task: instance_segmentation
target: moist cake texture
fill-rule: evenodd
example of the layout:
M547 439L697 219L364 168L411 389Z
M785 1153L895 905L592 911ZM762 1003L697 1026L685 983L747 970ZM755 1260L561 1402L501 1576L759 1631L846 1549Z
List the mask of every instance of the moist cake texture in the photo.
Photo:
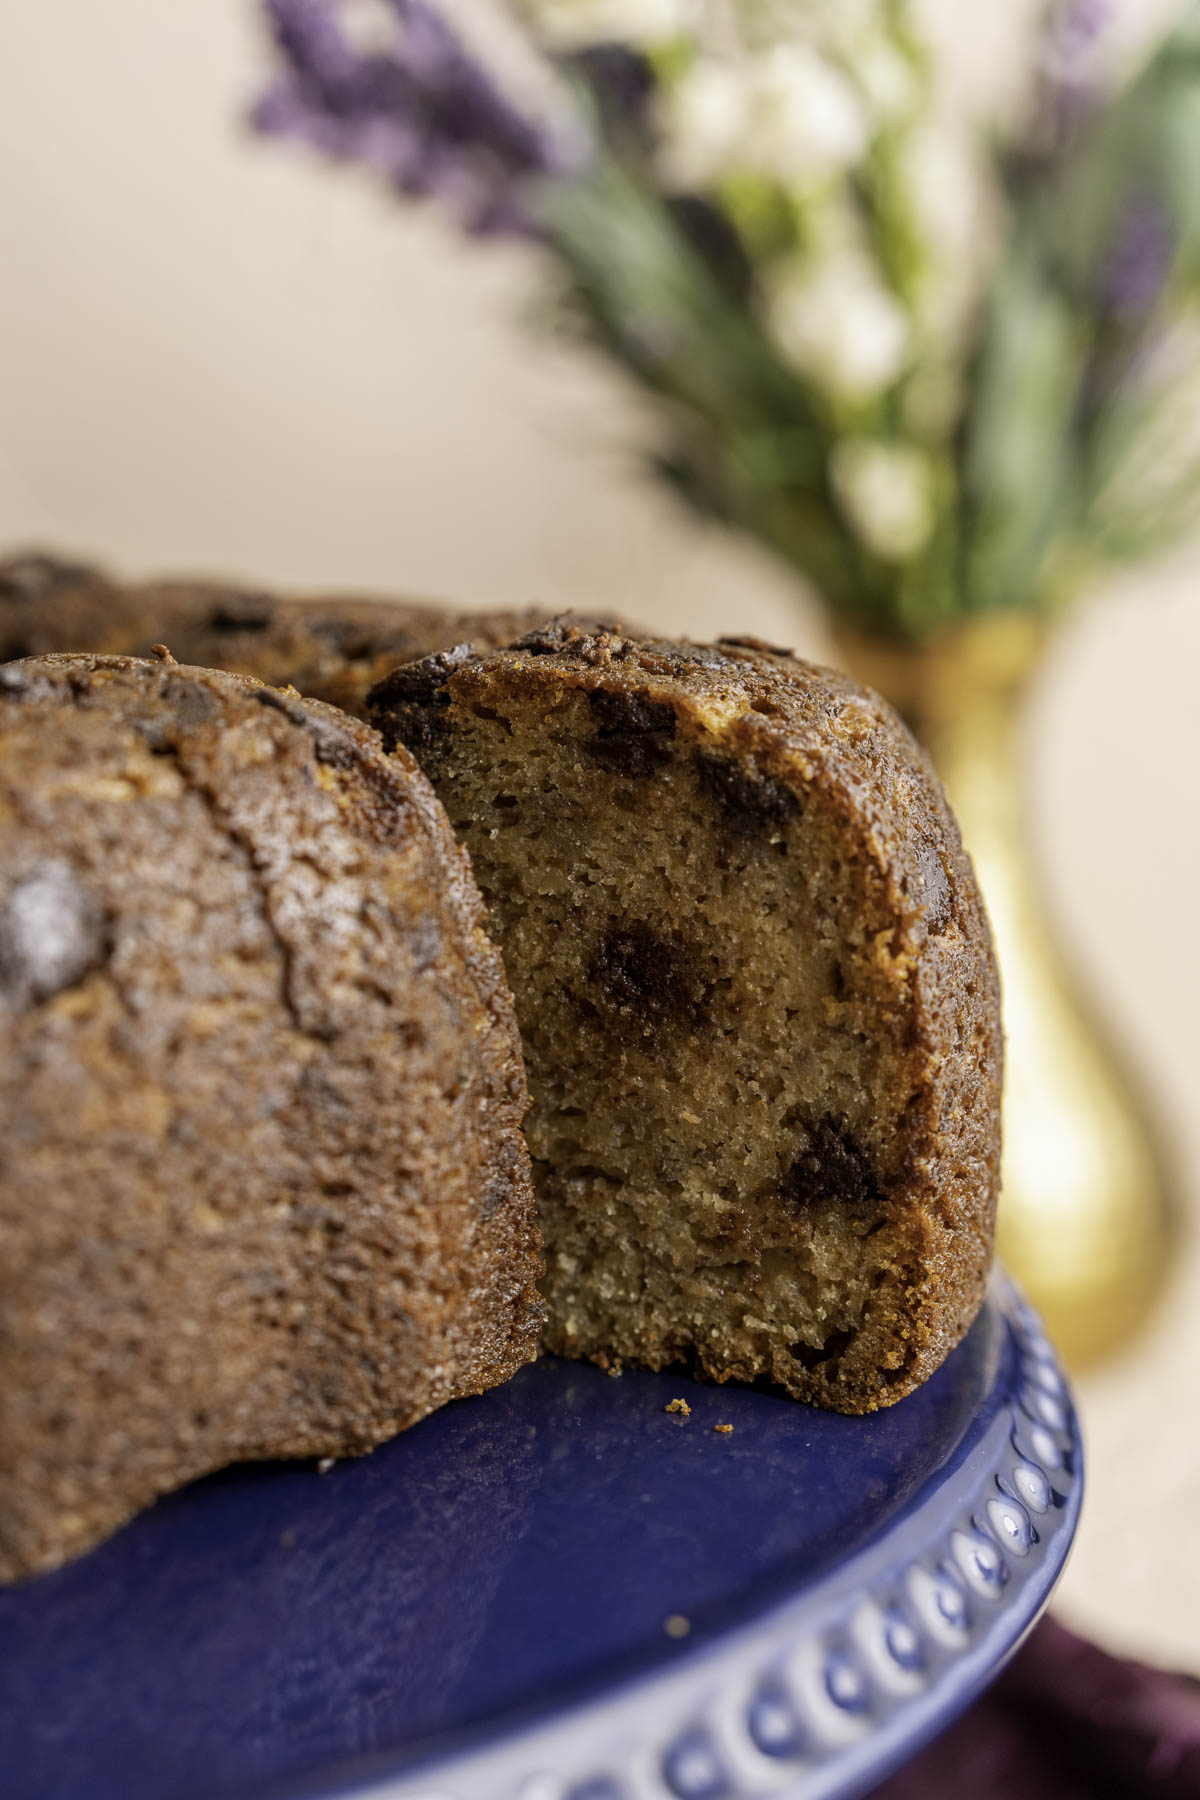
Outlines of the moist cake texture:
M500 1382L535 1354L541 1311L536 1285L541 1263L521 1120L527 1097L510 998L466 859L424 778L407 756L384 757L372 732L328 708L227 674L115 657L65 656L0 667L0 1579L47 1569L93 1544L157 1495L233 1459L357 1455L450 1399Z
M368 689L395 666L468 641L483 649L508 643L547 621L547 612L536 609L481 613L393 599L281 596L256 589L197 580L119 582L97 567L32 552L0 562L0 661L53 653L78 652L148 656L163 643L178 662L252 675L271 685L288 685L361 718Z
M998 1182L1001 1051L997 981L986 919L958 831L930 765L890 707L854 682L748 640L701 647L586 632L564 619L490 655L455 650L394 671L367 702L386 742L417 754L470 853L513 988L533 1101L526 1127L546 1244L547 1346L604 1363L692 1364L710 1378L768 1381L823 1406L859 1413L899 1400L936 1367L972 1321L985 1291Z

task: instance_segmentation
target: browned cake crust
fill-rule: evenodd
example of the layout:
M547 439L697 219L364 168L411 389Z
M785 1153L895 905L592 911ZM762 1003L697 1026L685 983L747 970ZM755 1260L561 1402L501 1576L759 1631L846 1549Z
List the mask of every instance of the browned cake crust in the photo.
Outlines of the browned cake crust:
M537 609L480 613L393 599L330 597L283 597L256 589L202 581L118 582L96 567L30 552L0 562L0 661L63 651L149 656L157 644L166 644L178 662L252 675L271 685L289 685L361 718L367 689L395 666L468 641L482 649L507 644L546 621L547 613Z
M510 998L467 862L427 784L409 757L384 758L372 732L326 707L225 674L122 657L43 657L0 667L0 1579L51 1567L94 1543L160 1493L234 1459L359 1454L451 1398L500 1382L536 1353L540 1259L521 1118L527 1099Z
M896 1401L939 1365L978 1311L989 1265L998 1181L1001 1044L997 979L984 909L954 820L930 765L890 707L849 679L749 641L702 647L587 634L564 622L490 655L444 654L394 672L368 704L386 742L415 750L470 851L514 991L533 1101L527 1127L547 1249L548 1346L560 1352L660 1366L686 1359L715 1379L767 1377L797 1396L851 1412Z

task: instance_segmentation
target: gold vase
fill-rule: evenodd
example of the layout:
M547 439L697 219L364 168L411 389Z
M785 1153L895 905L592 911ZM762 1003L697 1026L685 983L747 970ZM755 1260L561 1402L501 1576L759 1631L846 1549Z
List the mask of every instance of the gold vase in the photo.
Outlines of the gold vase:
M998 1228L998 1252L1039 1311L1064 1357L1077 1368L1115 1349L1137 1328L1158 1295L1167 1270L1174 1216L1156 1143L1128 1077L1082 1005L1046 927L1033 880L1022 825L1018 746L1022 701L1045 642L1046 625L1023 615L998 615L958 629L928 644L911 646L835 627L843 667L888 697L929 752L951 797L987 903L1001 969L1006 1047L1002 1189Z

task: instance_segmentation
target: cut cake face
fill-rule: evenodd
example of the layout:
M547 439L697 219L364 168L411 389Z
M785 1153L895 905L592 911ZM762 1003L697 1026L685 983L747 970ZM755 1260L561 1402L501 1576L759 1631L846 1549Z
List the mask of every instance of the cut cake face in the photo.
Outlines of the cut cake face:
M897 1401L933 1370L965 1331L983 1300L998 1184L1001 1042L997 980L988 927L970 866L936 776L894 712L856 683L751 642L702 646L641 640L561 620L490 653L459 648L397 670L375 687L366 709L388 744L416 753L470 854L515 996L533 1104L527 1123L546 1254L547 1346L560 1353L658 1367L685 1361L713 1379L766 1380L798 1397L849 1413Z

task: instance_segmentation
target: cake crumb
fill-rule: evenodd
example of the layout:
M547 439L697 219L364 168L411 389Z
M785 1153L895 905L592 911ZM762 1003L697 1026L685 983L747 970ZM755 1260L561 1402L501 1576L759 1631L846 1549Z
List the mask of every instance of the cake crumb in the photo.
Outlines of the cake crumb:
M681 1639L689 1635L691 1628L691 1622L687 1617L677 1614L672 1614L664 1622L664 1630L668 1636L674 1639Z
M329 1456L317 1460L317 1473L323 1475L329 1472L335 1465L336 1458Z
M679 1118L692 1125L697 1125L701 1123L701 1119L696 1115L687 1110L681 1110L679 1114Z
M725 1435L732 1434L734 1428L731 1423L718 1423L713 1426L713 1432Z
M688 1403L682 1398L674 1398L662 1409L669 1414L677 1414L686 1419L691 1416L691 1409Z

